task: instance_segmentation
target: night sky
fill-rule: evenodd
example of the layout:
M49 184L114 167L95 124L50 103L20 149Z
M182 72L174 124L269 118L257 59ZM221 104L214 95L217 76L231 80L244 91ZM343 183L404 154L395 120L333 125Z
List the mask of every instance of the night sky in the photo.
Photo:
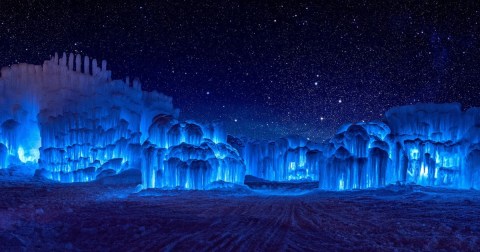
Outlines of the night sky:
M0 0L0 66L7 66L17 62L40 63L55 52L71 51L99 59L106 59L114 78L139 77L145 90L157 90L173 97L175 106L181 109L181 119L193 119L200 122L223 121L229 134L271 139L290 134L299 134L314 140L329 138L342 123L366 120L381 120L385 111L394 106L424 102L461 102L465 108L480 105L480 43L480 1L468 0L443 4L436 1L353 1L284 2L280 1L259 3L242 1L116 1L112 3L85 0L79 1L22 1Z

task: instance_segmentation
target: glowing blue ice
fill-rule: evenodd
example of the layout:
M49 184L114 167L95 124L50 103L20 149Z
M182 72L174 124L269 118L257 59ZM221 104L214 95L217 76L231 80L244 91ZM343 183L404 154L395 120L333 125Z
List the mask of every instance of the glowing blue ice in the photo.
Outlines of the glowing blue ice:
M111 80L111 73L106 68L106 61L102 61L100 68L95 60L90 61L88 57L83 58L79 55L63 55L60 59L57 54L41 66L21 64L2 69L0 83L1 100L0 161L1 168L29 163L37 163L42 174L48 178L63 182L85 182L95 180L97 175L101 173L115 174L128 169L142 169L144 187L177 187L203 189L210 183L219 180L236 183L243 183L245 167L236 150L226 144L226 135L220 124L202 125L191 122L177 122L178 110L173 107L171 98L159 93L142 91L139 81ZM179 159L178 166L173 160Z
M130 169L141 169L144 188L161 187L171 188L204 189L218 180L241 184L246 174L274 181L305 180L318 180L320 188L332 190L358 189L384 186L389 183L415 183L427 186L447 186L457 188L480 188L480 109L476 107L462 112L460 104L421 104L399 107L387 111L384 122L362 122L343 125L326 144L315 144L301 137L289 136L273 141L257 141L227 136L220 123L200 124L193 121L178 121L179 111L173 107L171 98L156 92L144 92L139 81L112 80L104 60L99 67L96 61L79 55L56 55L41 66L21 64L1 69L0 87L0 168L22 165L35 168L47 178L63 182L84 182L96 180L99 174L115 174Z
M385 122L364 122L343 125L326 145L314 145L298 138L285 138L272 142L260 142L230 138L230 143L237 148L243 157L247 168L247 174L270 180L282 181L289 180L308 179L319 180L320 188L333 190L356 189L378 187L397 182L407 183L411 182L427 186L447 186L457 188L480 188L480 109L474 108L462 113L460 104L419 104L394 108L387 112Z

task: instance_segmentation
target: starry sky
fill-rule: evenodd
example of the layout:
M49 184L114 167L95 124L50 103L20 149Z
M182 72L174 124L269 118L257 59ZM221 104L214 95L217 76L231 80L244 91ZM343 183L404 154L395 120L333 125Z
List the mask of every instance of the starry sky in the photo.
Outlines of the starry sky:
M465 108L480 106L480 24L480 2L475 0L455 1L372 1L351 0L343 1L193 1L93 1L89 0L27 1L1 0L0 5L0 66L6 66L19 62L39 64L56 52L73 52L108 61L114 78L139 77L145 90L157 90L173 97L175 106L181 109L181 119L193 119L199 122L222 121L230 134L247 136L262 139L272 139L291 134L298 134L316 141L331 137L340 124L359 121L381 120L385 111L394 106L424 102L461 102Z

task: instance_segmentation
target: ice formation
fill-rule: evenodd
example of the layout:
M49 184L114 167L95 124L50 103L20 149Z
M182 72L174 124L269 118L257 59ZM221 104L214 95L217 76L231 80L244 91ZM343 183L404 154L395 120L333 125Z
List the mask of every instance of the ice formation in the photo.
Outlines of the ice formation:
M317 180L319 175L319 168L324 162L322 153L317 145L298 136L289 136L272 142L266 141L260 141L240 139L231 136L228 140L229 144L233 146L238 150L244 161L247 168L246 174L265 179L276 181L297 180L306 179L313 180Z
M98 174L109 172L115 174L128 169L142 169L144 187L179 187L200 189L217 180L242 184L245 168L236 150L226 144L226 135L218 124L201 125L191 122L185 123L177 122L178 110L173 107L171 98L159 93L142 91L139 81L111 80L111 72L106 69L106 61L102 61L100 68L97 61L78 55L64 55L60 58L56 55L42 65L19 64L1 69L0 88L1 96L0 105L2 110L0 114L1 129L0 134L0 164L2 168L29 163L38 164L38 168L45 177L63 182L82 182L95 180Z
M63 182L84 182L131 169L140 169L144 188L162 187L171 188L204 189L216 181L222 181L241 184L246 174L273 181L318 180L320 188L331 190L374 188L397 182L405 183L412 182L427 186L447 186L457 188L480 188L480 108L474 108L462 112L460 104L420 104L393 108L387 111L383 122L362 122L343 125L326 144L316 144L297 136L289 136L273 141L257 141L227 136L219 122L204 125L189 121L178 121L179 111L173 107L171 98L156 92L145 92L138 81L113 80L104 60L99 68L97 61L78 55L56 55L42 65L19 64L1 69L0 84L0 168L23 166L33 167L47 178Z
M392 180L410 181L424 185L447 185L459 188L480 188L480 165L479 161L480 139L480 108L472 108L463 112L460 104L417 104L417 105L398 107L387 111L386 117L392 131L389 142L390 146L391 169L387 175Z
M480 188L480 108L472 108L462 113L460 104L418 104L393 108L387 111L384 122L365 122L343 125L326 145L316 145L298 137L289 137L270 142L262 142L231 137L228 142L238 149L246 164L247 174L269 180L281 181L303 179L318 180L320 188L330 190L358 189L379 187L392 183L414 183L427 186L446 186L456 188Z

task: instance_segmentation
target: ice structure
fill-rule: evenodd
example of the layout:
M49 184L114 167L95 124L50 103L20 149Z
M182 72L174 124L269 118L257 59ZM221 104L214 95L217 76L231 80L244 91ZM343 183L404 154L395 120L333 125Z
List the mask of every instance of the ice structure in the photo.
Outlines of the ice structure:
M0 167L5 167L35 163L47 178L63 182L82 182L95 180L98 175L115 174L128 169L141 169L144 187L181 187L195 189L200 189L217 180L236 183L243 183L245 168L237 152L226 143L226 135L218 124L205 125L177 122L178 110L173 107L171 98L160 93L142 91L139 81L112 80L110 71L106 69L106 61L102 61L100 68L95 59L91 61L88 57L70 54L68 58L65 52L60 59L57 54L42 65L20 64L2 68L0 82L0 124Z
M140 169L144 187L204 189L214 182L221 181L242 184L246 174L273 181L318 180L320 188L331 190L359 189L380 187L390 183L415 183L427 186L447 186L455 188L480 188L480 107L462 111L460 104L419 104L393 108L387 111L384 121L352 123L341 126L333 137L325 144L316 144L297 136L289 136L273 141L258 141L227 136L219 122L203 125L190 121L178 121L179 111L173 107L171 98L156 92L145 92L138 81L113 80L104 60L99 68L97 61L78 55L56 55L42 65L19 64L0 69L0 168L21 166L31 167L48 178L63 182L84 182L134 169Z
M324 189L338 190L364 188L377 187L385 185L389 159L389 145L385 140L390 133L390 129L385 123L379 122L372 122L364 123L348 124L342 126L330 141L325 151L326 155L326 161L320 172L320 187Z
M431 186L438 185L444 185L459 188L480 188L480 108L472 108L463 112L460 104L454 103L452 104L419 104L394 108L387 111L386 117L392 132L389 141L391 162L388 176L391 180L410 181L418 184Z
M460 104L418 104L393 108L387 111L384 122L363 122L343 125L329 141L327 145L315 145L299 138L283 138L273 142L243 141L232 137L229 141L231 145L237 148L244 159L247 167L247 174L270 180L282 181L296 179L318 179L320 188L330 190L362 189L379 187L392 183L414 183L426 186L444 186L456 188L480 188L480 108L472 108L462 113Z
M143 145L143 156L142 165L144 184L148 187L181 187L197 189L203 189L210 183L217 181L222 181L240 184L243 184L245 173L245 166L237 151L226 143L226 135L219 124L214 124L206 126L201 126L192 122L186 122L180 123L170 117L164 115L155 118L149 129L149 138Z
M273 181L302 180L318 180L319 174L319 169L324 163L323 153L318 145L303 138L298 136L290 136L279 139L275 141L260 141L244 139L239 139L229 135L228 143L233 146L238 150L244 161L247 168L246 174Z

